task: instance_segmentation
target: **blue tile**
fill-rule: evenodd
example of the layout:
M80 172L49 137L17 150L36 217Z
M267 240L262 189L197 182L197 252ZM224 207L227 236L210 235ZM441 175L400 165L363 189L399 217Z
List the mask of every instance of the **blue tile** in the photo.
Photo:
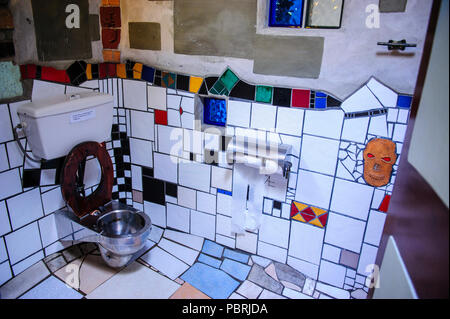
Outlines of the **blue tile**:
M228 249L225 249L223 256L240 262L247 264L249 259L249 255L232 250Z
M399 95L398 97L397 106L400 107L405 108L409 108L411 107L412 97L410 96L405 96Z
M204 101L203 119L205 124L215 125L220 126L225 126L226 122L227 115L226 110L226 101L222 99L209 98L205 98Z
M154 75L155 71L154 69L145 65L143 65L141 76L141 80L142 79L148 82L153 83L154 79Z
M223 246L216 244L216 243L209 240L205 239L203 246L202 251L203 252L209 255L219 258L221 259L224 248Z
M217 192L220 193L227 195L232 196L232 192L221 189L217 189Z
M198 261L208 265L212 266L216 268L219 268L221 264L221 260L219 260L201 253L198 258Z
M181 279L187 282L207 295L215 299L225 299L229 297L240 284L240 283L224 272L220 270L201 263L194 263L192 267L185 272L181 277Z
M225 258L220 268L222 270L226 272L235 278L240 279L238 280L244 281L247 277L251 267L249 266L233 260Z
M269 26L274 27L302 27L303 5L303 0L270 0L269 22Z
M316 91L315 96L318 97L327 97L327 94L324 93L319 91Z
M20 299L80 299L84 296L79 293L73 289L68 287L65 283L53 276L51 276L45 280L35 287L20 297Z
M326 108L327 103L327 99L325 98L318 98L316 97L314 105L314 108L318 109L322 109Z

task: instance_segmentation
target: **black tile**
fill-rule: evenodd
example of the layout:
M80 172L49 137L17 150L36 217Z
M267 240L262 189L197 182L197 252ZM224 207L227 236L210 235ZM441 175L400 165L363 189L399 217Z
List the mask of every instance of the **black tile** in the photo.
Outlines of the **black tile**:
M164 182L156 179L143 176L143 197L144 201L152 202L161 205L165 205L165 191Z
M253 101L255 97L255 86L247 83L241 80L234 86L234 87L231 91L229 96L247 100Z
M177 76L176 87L178 90L189 91L190 76L180 75L178 74Z
M340 107L341 103L340 101L332 97L333 96L328 95L327 98L327 106L330 107Z
M209 91L213 87L215 83L218 79L218 77L207 77L204 82L206 82L207 90Z
M281 202L277 201L274 200L273 203L273 208L276 209L280 209L281 211Z
M42 67L41 66L37 66L36 68L36 72L35 79L41 79L42 69Z
M87 81L86 70L87 63L83 61L76 61L66 69L66 72L69 78L72 85L78 85L86 81Z
M92 79L98 79L99 77L99 68L98 64L91 64L91 69Z
M171 196L176 198L177 196L177 184L172 183L168 182L166 182L166 195Z
M119 133L120 131L119 125L118 124L114 124L112 125L112 129L111 131L115 133Z
M126 190L126 185L124 184L120 184L122 185L118 185L118 191L121 192L125 192Z
M23 182L22 184L23 188L31 187L35 187L40 185L41 171L40 169L24 169L23 172Z
M191 152L190 155L190 161L194 161L195 160L194 157L194 153Z
M205 81L203 81L202 85L198 93L198 94L203 95L208 95L208 91L207 90Z
M155 70L154 83L155 86L161 86L162 77L161 76L161 70Z
M112 195L112 199L114 200L118 200L119 198L119 192L113 192Z
M127 199L125 198L119 198L119 202L125 204L127 204Z
M280 88L274 87L273 98L273 105L279 106L290 107L291 101L291 89L285 88Z
M65 157L61 157L55 159L42 162L41 167L41 169L56 169L61 168L64 163L65 159Z
M142 174L143 176L152 177L154 176L154 173L153 168L143 167L142 168Z
M127 60L125 64L126 64L126 75L128 79L133 79L133 70L135 63L135 62L128 60Z

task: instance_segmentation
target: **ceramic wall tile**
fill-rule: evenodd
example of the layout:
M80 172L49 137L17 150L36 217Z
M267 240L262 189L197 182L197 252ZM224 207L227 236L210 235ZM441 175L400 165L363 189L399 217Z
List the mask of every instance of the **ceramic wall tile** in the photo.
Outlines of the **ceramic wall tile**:
M341 253L341 249L338 248L327 244L323 244L322 258L331 261L335 263L339 263Z
M302 148L300 162L300 168L310 171L312 171L334 176L339 148L339 141L306 135L303 135Z
M0 286L2 285L10 279L12 278L12 274L10 266L8 261L4 261L6 262L0 263ZM0 290L0 294L2 292L1 288ZM5 299L6 299L6 297L2 297Z
M368 87L365 84L364 86L351 95L342 103L341 107L346 113L367 111L383 107Z
M373 210L371 210L369 216L367 223L367 227L364 239L364 242L366 242L375 246L379 246L381 238L383 231L383 227L385 223L386 218L386 214L384 213Z
M367 84L367 86L370 90L376 97L381 103L384 107L395 107L397 102L398 96L394 91L382 84L380 82L373 78L371 78Z
M378 249L376 247L364 243L362 246L357 272L359 274L366 276L370 275L372 272L372 268L375 263Z
M319 207L319 208L328 209L330 201L333 184L333 178L328 176L317 173L310 172L303 170L299 170L295 200L312 205Z
M167 117L168 125L171 126L181 127L181 123L180 112L181 111L177 110L168 109L167 113Z
M179 110L182 97L177 95L169 95L168 93L167 98L167 108L173 109L175 110Z
M183 130L180 128L174 128L162 125L157 125L157 130L158 150L159 152L172 155L172 156L176 156L181 157L183 149Z
M190 213L189 209L176 205L169 203L167 203L167 227L169 227L189 233L189 229Z
M380 116L372 116L370 119L370 123L368 131L368 134L375 135L381 137L388 137L387 120L387 115L382 115Z
M318 290L318 291L334 298L341 299L348 299L350 298L350 294L348 291L322 283L318 282L316 285L316 290Z
M131 110L131 136L137 138L154 141L154 114L149 112L142 112Z
M180 160L179 167L179 183L180 185L200 190L205 192L209 192L210 188L210 182L211 170L209 165L202 164L193 162Z
M239 287L236 291L236 292L245 297L249 299L257 299L257 298L263 290L264 289L248 280L245 280Z
M58 240L71 234L72 232L71 222L62 218L58 218L53 214L41 219L38 222L41 235L42 241L43 246L46 247L52 243ZM56 226L58 223L58 227Z
M144 212L151 218L152 224L165 228L167 224L166 223L166 207L162 205L159 205L155 203L144 201Z
M216 232L225 236L232 237L234 237L232 232L231 223L232 219L230 217L217 214L216 221Z
M9 199L6 201L9 211L12 226L14 230L34 221L43 216L42 204L41 199L40 193L38 187L36 189L26 192Z
M362 221L351 218L330 212L328 222L326 234L325 238L325 242L346 249L350 250L357 253L360 251L366 224Z
M197 154L203 154L204 147L204 133L199 131L193 130L184 129L183 132L183 150L189 152L191 152Z
M192 265L196 260L199 253L198 251L192 249L171 241L164 238L163 237L159 243L158 242L158 247L162 248L163 249L167 252L169 252L176 257L189 265Z
M251 103L233 100L228 100L227 119L227 125L230 125L249 128L250 124Z
M194 209L196 209L196 191L192 189L180 186L178 186L178 205Z
M262 256L279 262L284 263L286 262L287 254L287 249L282 248L260 241L259 240L258 245L257 254Z
M291 225L289 245L289 255L317 265L320 263L321 251L324 238L324 230L310 225L298 222L292 222Z
M42 194L42 202L44 210L45 215L47 215L59 209L63 208L66 204L62 196L61 190L60 187L58 187L54 189Z
M325 112L319 111L307 110L305 112L305 116L303 132L308 134L336 139L340 139L344 116L344 112L341 110L328 110Z
M289 135L300 136L302 135L303 126L304 110L292 108L279 107L278 109L276 125L276 132Z
M48 98L50 97L64 94L65 90L65 85L50 82L37 80L33 80L32 100L36 100Z
M19 262L12 266L12 268L14 276L18 275L34 264L38 262L42 259L44 258L44 254L43 250L41 250L36 253Z
M7 261L8 257L3 237L2 239L1 237L0 242L0 263L3 263L6 259Z
M259 232L259 240L278 246L285 248L288 248L289 238L289 232L290 224L289 220L285 220L280 218L264 215L262 218L261 226Z
M374 190L374 188L367 185L365 185L340 179L336 179L334 186L330 210L364 220L367 220L368 213L370 209L371 202ZM349 200L350 197L353 200Z
M147 86L146 82L129 80L124 79L123 82L124 106L128 108L145 111L147 110L147 101L146 90Z
M8 158L7 156L5 144L0 144L0 171L4 171L9 169Z
M242 281L246 279L251 268L251 267L245 264L226 258L225 257L220 267L220 269L237 279Z
M169 155L158 153L154 153L154 177L161 180L167 181L173 183L178 183L178 159Z
M80 299L84 296L73 289L68 287L60 280L53 276L51 276L45 280L41 283L20 297L20 299Z
M153 109L160 110L164 110L164 112L167 108L166 93L166 89L164 88L153 86L147 86L147 91L148 107Z
M23 165L24 157L23 153L20 150L18 144L17 146L17 142L13 141L13 142L6 143L6 149L8 153L9 162L10 168L14 168Z
M42 248L40 236L37 222L35 222L17 230L5 236L5 240L6 244L8 250L11 263L14 264L19 261L34 253ZM22 245L25 241L28 245Z
M225 194L219 192L217 195L217 213L231 217L232 215L232 196Z
M131 165L132 187L135 190L142 191L142 171L141 167L135 165Z
M13 136L12 131L10 119L8 108L6 104L2 104L4 105L0 105L0 116L1 120L0 133L0 143L1 143L13 140Z
M216 196L212 195L211 194L198 191L197 194L197 210L203 212L204 212L215 215L216 213Z
M130 144L130 148L131 158L134 164L140 165L148 167L153 167L153 143L151 142L134 138L129 139Z
M19 169L15 169L7 171L0 173L0 179L4 185L8 185L8 187L1 187L0 190L0 200L2 200L9 197L19 193L22 192L22 184L19 172Z
M399 124L395 124L394 129L392 140L398 142L403 142L404 140L406 135L407 125Z
M204 240L202 237L199 237L194 235L176 231L168 229L167 228L164 232L164 237L196 250L200 251L202 248Z
M212 166L211 170L211 186L214 187L226 190L227 191L231 191L232 189L232 170L214 166Z
M360 117L362 118L346 119L344 121L342 136L342 140L352 141L359 143L365 143L366 137L367 132L370 118L368 117Z
M257 103L252 103L250 127L264 130L273 131L275 130L275 126L276 124L275 120L276 118L277 108L270 105L263 104Z
M346 272L346 268L340 265L326 261L327 260L322 260L320 267L319 274L319 281L341 288L343 288L345 279Z

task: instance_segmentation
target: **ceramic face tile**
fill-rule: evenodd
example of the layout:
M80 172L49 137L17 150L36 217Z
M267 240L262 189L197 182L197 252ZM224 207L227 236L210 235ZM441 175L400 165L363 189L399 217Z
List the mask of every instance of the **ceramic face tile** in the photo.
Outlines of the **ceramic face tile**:
M302 135L304 111L299 109L287 108L279 107L278 109L276 131L279 133L287 134L291 135L300 136Z
M256 103L252 103L251 122L250 127L258 129L267 130L275 130L275 121L277 108L273 106L269 105Z
M340 139L341 134L341 130L343 123L344 114L341 110L337 110L315 111L309 110L305 112L305 117L304 124L303 133L337 139Z
M167 206L167 226L169 227L189 233L189 220L190 214L189 209L176 205L168 203Z
M204 212L215 215L216 213L216 196L207 193L201 192L197 192L197 210L203 212Z
M359 264L358 263L357 273L366 276L372 273L370 265L371 265L375 264L378 248L364 243L362 246L360 257Z
M375 109L383 107L367 86L365 85L350 96L342 103L341 107L346 113L355 112L361 112Z
M386 214L372 210L371 210L367 224L367 227L364 240L366 242L373 245L378 246L380 242L383 231L383 227L385 223L386 218Z
M191 189L180 186L178 186L178 205L184 206L189 208L196 209L196 191Z
M397 102L398 96L394 91L380 83L380 82L373 78L371 78L369 82L368 81L367 86L373 94L374 94L384 107L395 107Z
M205 98L203 101L203 123L211 125L220 126L225 126L227 117L226 100L213 98Z
M127 80L123 80L124 107L145 111L147 110L147 104L146 89L147 85L145 82L139 81Z
M177 161L178 161L176 157L172 157L169 155L158 153L154 153L154 177L158 179L174 183L177 183L178 179L178 170Z
M154 224L161 227L166 227L166 207L162 205L159 205L155 203L144 201L144 212L151 218L152 224Z
M198 251L192 249L163 238L158 244L158 248L159 247L170 253L187 264L192 265L195 261L199 253Z
M209 240L205 240L202 248L202 252L215 257L217 258L221 258L224 250L224 247L214 242Z
M251 268L251 267L245 264L229 259L225 258L220 267L220 269L224 271L233 277L238 279L242 281L246 279Z
M398 117L397 121L400 123L406 124L408 122L409 114L409 110L405 109L399 109L398 112Z
M201 250L202 248L204 239L200 237L193 235L180 232L167 229L164 232L164 237L184 245L192 248L196 250Z
M313 299L312 297L297 291L286 287L286 288L283 289L283 295L291 299Z
M243 234L237 234L236 237L236 248L237 248L250 253L256 254L258 235L250 232L246 232Z
M131 165L132 183L132 188L138 191L142 191L142 170L140 167L133 165Z
M313 227L309 225L297 222L291 222L291 230L289 244L289 255L295 257L299 258L305 261L319 265L320 260L320 255L323 242L324 234L324 230L319 228Z
M250 116L251 104L247 102L231 100L228 101L227 120L227 125L231 125L235 126L246 127L248 128L250 124Z
M296 89L292 90L292 106L294 107L309 108L310 104L310 97L311 95L310 90L299 90Z
M267 86L256 86L256 92L255 101L258 102L268 103L272 103L272 101L273 87Z
M255 99L255 93L256 87L241 80L233 87L233 88L230 93L229 96L252 101Z
M356 269L358 264L359 258L359 254L354 253L347 250L342 250L340 258L339 263L343 265L351 268ZM350 274L352 272L348 267L347 270L347 277L348 275L350 270ZM355 276L356 275L351 276L354 278ZM354 273L356 274L357 273L353 271Z
M193 162L185 161L180 160L179 167L179 183L180 185L200 190L205 192L209 192L210 188L210 176L211 174L210 165L207 165Z
M316 173L308 172L303 170L299 170L295 200L301 202L316 206L320 208L327 209L329 205L331 197L331 193L333 185L333 178L331 177Z
M232 170L214 166L212 166L211 179L211 186L213 187L220 188L229 191L233 190L232 189Z
M19 228L37 219L43 215L41 199L40 193L38 188L35 189L16 196L7 200L11 222L13 229Z
M0 205L0 236L2 236L7 233L11 231L11 228L9 220L5 202L1 200Z
M89 299L166 299L174 293L180 286L180 285L170 280L148 268L135 262L130 265L86 296ZM150 251L156 250L155 248Z
M370 118L368 117L362 117L364 118L346 119L344 121L342 136L342 140L346 140L355 142L360 143L364 143L366 139L366 136Z
M235 280L224 272L217 269L201 263L195 263L187 272L183 274L181 278L212 298L217 299L221 299L228 298L235 289L239 286L239 282Z
M129 139L130 145L130 151L132 162L135 164L144 166L149 167L153 167L153 161L152 157L153 149L153 143L148 141L132 138Z
M270 259L275 260L279 262L284 263L286 262L287 254L287 250L267 243L260 241L258 243L258 247L257 254Z
M373 187L340 179L336 179L334 187L332 200L330 209L336 212L347 215L364 220L366 220L369 212L373 193L374 191ZM352 201L348 199L352 197Z
M162 110L166 110L167 106L166 101L166 89L164 88L153 86L147 86L148 107L154 109Z
M59 209L63 208L66 204L62 196L60 187L59 187L42 194L42 200L44 211L46 215L51 213Z
M0 171L4 171L9 169L7 153L6 154L6 149L5 144L1 144L0 147Z
M16 194L22 192L22 185L18 169L13 169L15 170L11 170L1 173L0 174L0 179L4 185L8 185L8 187L0 187L0 200L1 200Z
M30 255L42 248L41 243L38 226L37 223L32 223L6 236L5 235L5 240L9 254L11 263L13 264ZM28 245L22 245L25 241Z
M411 106L412 100L412 96L399 95L398 98L397 102L397 106L401 108L410 108Z
M336 166L338 152L339 150L339 141L327 139L306 135L303 136L302 150L302 154L300 162L300 168L307 170L313 171L330 175L334 175Z
M282 247L288 248L289 237L289 233L290 221L270 216L264 215L262 221L261 227L259 231L259 240Z
M230 248L235 249L235 239L227 236L224 236L220 234L216 234L216 242L222 245Z
M338 247L344 248L350 250L354 252L359 252L363 238L365 227L366 224L364 222L351 218L330 212L329 217L325 239L325 242L329 243Z
M154 141L154 114L149 112L141 112L131 110L131 136L142 139Z

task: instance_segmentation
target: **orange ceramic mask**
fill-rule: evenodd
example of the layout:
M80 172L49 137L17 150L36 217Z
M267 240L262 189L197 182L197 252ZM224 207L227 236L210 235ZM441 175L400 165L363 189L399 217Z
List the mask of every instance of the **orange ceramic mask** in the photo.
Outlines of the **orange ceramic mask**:
M392 173L392 168L397 159L396 148L396 144L390 140L386 139L376 138L369 141L367 144L363 154L364 162L364 179L370 186L380 187L388 184Z

